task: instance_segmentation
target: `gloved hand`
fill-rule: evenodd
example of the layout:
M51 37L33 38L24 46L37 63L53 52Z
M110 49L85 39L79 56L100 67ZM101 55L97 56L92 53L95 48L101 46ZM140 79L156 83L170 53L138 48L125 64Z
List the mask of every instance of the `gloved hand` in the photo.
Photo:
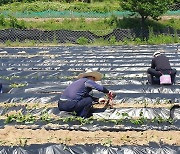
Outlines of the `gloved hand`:
M107 93L108 99L112 99L115 98L116 94L115 94L111 91L109 91L108 95Z
M101 103L105 103L106 102L105 98L99 98L98 102Z

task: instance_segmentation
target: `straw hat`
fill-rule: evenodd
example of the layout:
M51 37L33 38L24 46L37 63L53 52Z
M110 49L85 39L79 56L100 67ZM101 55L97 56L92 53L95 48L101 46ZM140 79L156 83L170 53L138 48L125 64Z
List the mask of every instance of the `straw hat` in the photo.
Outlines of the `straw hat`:
M82 73L79 74L78 77L79 78L87 77L90 76L95 78L95 81L98 81L102 79L102 74L96 71L88 70L86 72Z
M155 51L153 55L154 57L161 54L161 52L159 51L156 51L156 53Z

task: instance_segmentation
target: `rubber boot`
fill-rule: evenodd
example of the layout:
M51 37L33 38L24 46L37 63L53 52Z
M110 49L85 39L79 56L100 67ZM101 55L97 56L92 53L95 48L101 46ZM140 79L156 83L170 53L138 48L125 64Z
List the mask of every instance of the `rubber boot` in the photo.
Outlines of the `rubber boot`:
M152 75L148 74L147 73L148 83L148 84L152 85L153 83L153 79Z

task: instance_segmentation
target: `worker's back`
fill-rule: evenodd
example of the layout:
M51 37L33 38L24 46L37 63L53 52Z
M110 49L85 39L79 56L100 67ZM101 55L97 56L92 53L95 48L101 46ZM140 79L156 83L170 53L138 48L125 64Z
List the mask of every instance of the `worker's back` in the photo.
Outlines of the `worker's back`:
M161 70L171 70L171 66L170 65L169 60L166 56L162 54L163 55L160 55L156 57L154 57L152 61L154 62L152 62L154 65L156 70L160 71Z

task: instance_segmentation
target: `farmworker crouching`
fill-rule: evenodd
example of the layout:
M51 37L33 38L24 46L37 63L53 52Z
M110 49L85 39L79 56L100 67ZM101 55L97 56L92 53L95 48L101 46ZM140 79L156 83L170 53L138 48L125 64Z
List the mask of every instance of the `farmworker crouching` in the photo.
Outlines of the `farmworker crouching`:
M92 108L94 102L96 102L100 103L105 102L105 99L103 98L97 98L90 95L89 93L94 89L104 93L107 94L108 97L112 97L113 93L107 89L103 86L95 82L95 81L99 81L102 79L102 75L100 72L88 70L87 71L78 75L78 80L77 80L72 83L65 89L60 98L58 102L58 107L60 111L75 112L77 116L79 116L85 118L89 117L90 115L90 111Z
M177 72L176 69L172 69L170 65L169 59L163 54L159 51L158 51L153 54L153 58L151 62L151 69L150 67L147 71L148 75L148 80L149 84L167 84L171 85L171 84L175 83L175 77Z

